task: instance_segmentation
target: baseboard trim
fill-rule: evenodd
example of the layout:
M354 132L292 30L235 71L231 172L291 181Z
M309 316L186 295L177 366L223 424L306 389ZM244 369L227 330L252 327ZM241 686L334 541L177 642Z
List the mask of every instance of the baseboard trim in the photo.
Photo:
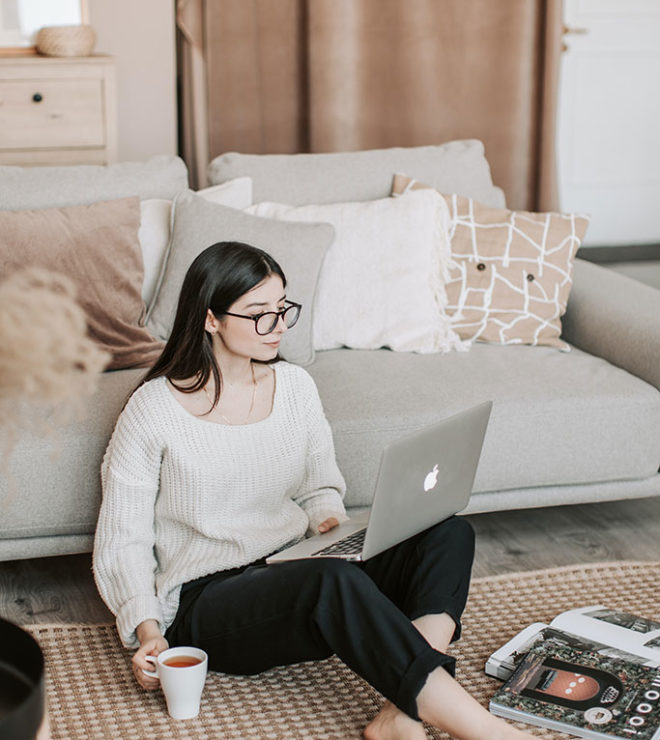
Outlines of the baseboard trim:
M591 262L600 263L630 262L639 261L655 261L660 260L660 244L639 244L635 245L579 247L577 257Z

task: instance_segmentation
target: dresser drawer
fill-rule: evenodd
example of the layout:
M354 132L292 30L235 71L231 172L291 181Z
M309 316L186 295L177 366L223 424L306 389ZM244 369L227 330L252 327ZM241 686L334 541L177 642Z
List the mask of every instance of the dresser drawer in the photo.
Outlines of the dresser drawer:
M105 119L103 79L35 79L25 80L0 80L0 149L33 149L63 147L103 146L105 142Z

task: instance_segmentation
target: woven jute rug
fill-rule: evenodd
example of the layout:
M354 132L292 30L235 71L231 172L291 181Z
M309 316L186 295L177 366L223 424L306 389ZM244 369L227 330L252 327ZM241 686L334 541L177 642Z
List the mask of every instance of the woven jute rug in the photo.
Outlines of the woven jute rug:
M36 637L45 653L47 670L47 692L52 738L65 740L123 738L175 738L247 740L294 740L302 737L317 740L343 740L360 737L362 729L377 713L384 699L336 658L275 669L253 677L238 677L209 672L198 718L178 722L169 718L161 692L144 692L136 683L130 669L131 651L125 650L119 642L113 625L100 625L35 625L26 628ZM458 663L457 678L485 707L500 683L484 674L483 668L488 655L531 621L550 621L558 612L579 606L600 603L660 621L660 563L613 563L567 567L474 579L464 619L463 638L452 647ZM558 738L566 736L525 725L529 732L543 738ZM430 738L448 738L446 734L427 728Z

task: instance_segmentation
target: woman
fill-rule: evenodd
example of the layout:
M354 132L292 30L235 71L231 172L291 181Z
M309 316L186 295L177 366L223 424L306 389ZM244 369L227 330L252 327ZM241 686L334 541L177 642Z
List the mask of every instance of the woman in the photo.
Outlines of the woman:
M331 433L313 379L301 368L277 360L281 335L297 321L301 306L286 299L284 273L266 252L240 243L222 242L208 248L194 260L184 279L172 333L161 356L129 400L119 418L102 465L103 499L95 540L94 571L100 593L117 618L118 631L126 647L138 647L132 661L135 677L145 689L157 688L157 681L142 672L151 668L144 656L157 654L171 645L195 645L207 651L210 669L237 674L255 674L276 665L325 658L334 653L390 700L364 731L367 738L424 738L420 717L460 738L527 737L483 709L453 679L454 660L444 653L452 640L458 638L473 554L473 532L464 520L453 518L359 565L335 559L313 559L266 566L265 557L310 533L328 531L346 518L343 502L345 484L336 464Z

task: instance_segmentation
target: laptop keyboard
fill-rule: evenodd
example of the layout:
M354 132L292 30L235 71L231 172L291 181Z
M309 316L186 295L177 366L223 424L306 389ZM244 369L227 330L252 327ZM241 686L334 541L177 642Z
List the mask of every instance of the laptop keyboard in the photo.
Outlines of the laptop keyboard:
M335 555L358 555L362 552L366 531L366 527L322 549L312 553L312 557L316 556Z

